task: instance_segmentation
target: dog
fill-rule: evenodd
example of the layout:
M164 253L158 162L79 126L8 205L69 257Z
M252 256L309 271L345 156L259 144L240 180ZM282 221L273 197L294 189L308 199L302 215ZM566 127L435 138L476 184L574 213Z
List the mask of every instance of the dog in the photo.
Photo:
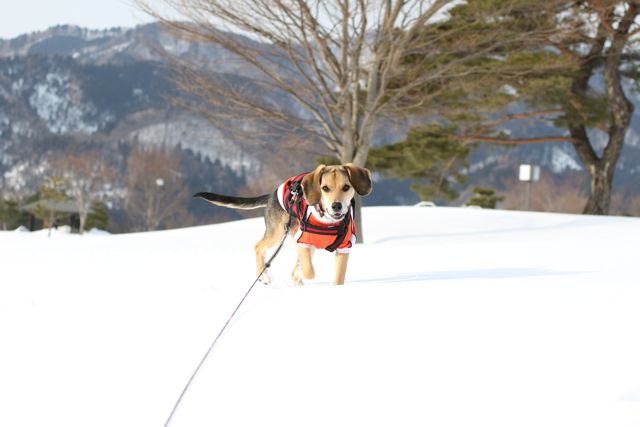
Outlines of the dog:
M290 178L277 188L273 193L249 198L228 196L205 192L198 193L193 196L216 205L238 209L253 209L265 207L264 219L266 228L263 237L255 246L256 269L261 281L266 284L271 282L265 267L265 252L275 246L283 239L287 229L298 245L296 262L291 276L295 285L302 285L303 279L310 280L316 276L312 261L314 249L326 249L335 253L335 275L334 284L340 285L344 284L350 248L356 242L356 234L354 214L354 197L356 193L362 196L368 195L373 189L370 170L349 163L342 165L330 166L320 165L313 171Z

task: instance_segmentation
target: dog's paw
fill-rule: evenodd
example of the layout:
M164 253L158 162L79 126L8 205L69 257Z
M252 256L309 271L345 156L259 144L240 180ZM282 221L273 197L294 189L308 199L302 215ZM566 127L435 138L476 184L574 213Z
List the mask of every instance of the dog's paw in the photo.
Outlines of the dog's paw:
M302 270L302 277L306 280L313 280L315 277L315 272L312 266L311 268Z
M300 286L304 284L302 278L298 272L296 272L291 275L291 276L293 284L297 286Z
M272 281L270 275L266 272L268 271L264 271L259 277L259 281L264 284L267 285L271 284Z

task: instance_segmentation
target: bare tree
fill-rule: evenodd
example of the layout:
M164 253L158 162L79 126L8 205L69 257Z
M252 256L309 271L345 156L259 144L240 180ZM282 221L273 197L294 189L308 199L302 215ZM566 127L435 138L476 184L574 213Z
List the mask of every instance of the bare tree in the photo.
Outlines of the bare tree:
M183 206L188 195L181 176L179 159L164 149L154 149L148 150L140 149L131 153L128 159L127 178L126 204L128 213L141 228L148 231L155 230L161 227L165 221L185 210Z
M52 165L57 174L64 180L66 193L75 204L78 210L80 225L80 233L84 232L86 220L91 210L91 206L94 202L103 200L109 190L115 174L114 169L106 163L104 157L98 149L84 152L68 153L54 157L52 161Z
M471 31L485 19L482 12L467 14L454 24L424 35L424 28L443 19L448 9L461 2L451 0L157 0L185 20L179 21L160 13L145 0L137 0L142 9L162 22L179 37L219 46L229 51L231 59L242 65L244 78L216 75L201 65L173 57L180 89L192 96L185 104L205 114L218 125L231 123L235 130L247 130L247 123L258 123L261 136L289 135L323 144L326 150L341 163L351 162L364 167L372 143L376 120L385 113L399 114L423 106L440 93L437 87L443 76L453 79L478 78L482 70L460 67L516 40L525 40L534 36L526 31L496 37L492 34ZM453 51L437 50L432 47L465 32L470 36ZM407 102L412 92L431 84L430 96L424 93L414 102ZM513 7L518 2L504 0L504 8ZM417 55L427 48L429 55ZM281 102L272 102L278 94Z

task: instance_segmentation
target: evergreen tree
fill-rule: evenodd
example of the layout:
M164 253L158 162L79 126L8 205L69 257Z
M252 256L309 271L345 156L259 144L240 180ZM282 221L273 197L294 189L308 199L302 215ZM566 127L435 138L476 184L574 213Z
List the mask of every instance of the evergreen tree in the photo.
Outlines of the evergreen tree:
M411 129L405 140L394 144L371 149L367 166L373 170L381 173L386 176L413 180L412 188L422 200L451 200L457 197L456 185L464 184L466 177L462 174L461 169L467 166L469 148L458 143L455 139L450 137L451 129L444 129L438 125L431 125L423 127Z
M463 144L485 142L508 145L557 142L571 143L590 177L590 194L583 213L608 214L613 176L630 123L634 107L627 97L624 81L627 88L638 82L638 42L640 31L640 4L637 0L581 1L550 1L543 4L533 0L520 0L518 8L506 11L499 0L467 1L451 11L451 17L463 16L481 9L486 12L486 27L525 33L538 26L540 37L522 41L521 45L511 44L503 49L487 53L475 64L463 64L467 69L461 82L440 86L424 86L414 96L435 97L441 105L450 106L439 114L441 118L456 124L455 137ZM500 126L515 120L545 120L567 132L548 135L527 136L519 138L502 131ZM477 85L479 64L487 69L496 69L495 79L484 76L481 85ZM604 89L599 89L593 82L602 77ZM607 141L603 150L597 146L602 140ZM460 35L458 39L463 42L466 36ZM448 20L441 25L451 25Z
M590 195L583 213L596 214L607 214L609 210L613 177L631 121L634 107L627 97L623 84L625 79L629 82L638 81L637 67L640 55L634 35L640 33L640 2L634 0L626 1L592 1L571 2L570 13L561 23L561 27L574 29L573 33L559 38L555 44L562 52L579 66L579 72L573 77L569 90L560 94L563 113L556 122L568 129L575 149L590 177ZM594 76L602 75L605 89L599 92L590 82ZM603 136L607 144L602 151L598 148L598 142ZM592 32L594 23L597 27Z
M498 202L503 201L504 197L495 195L495 190L488 188L478 187L474 187L473 192L475 195L468 200L466 204L468 206L477 206L488 209L495 209Z
M25 214L19 210L19 205L16 200L6 199L0 199L0 230L6 230L15 229L25 222Z
M551 0L542 4L531 0L504 1L500 0L470 0L451 9L446 20L427 26L416 36L424 47L405 57L406 71L395 79L391 87L401 87L416 79L416 73L434 74L433 78L403 94L404 105L427 118L432 124L411 129L406 140L392 145L371 150L369 166L387 176L414 180L413 189L422 199L429 198L451 199L457 197L456 186L465 183L463 171L466 166L470 144L477 142L503 143L509 136L499 130L499 126L511 120L557 114L557 109L506 115L503 111L526 93L548 93L552 87L569 87L571 75L576 67L564 57L544 48L544 41L557 32L554 18L565 2ZM436 73L443 67L448 69L449 73ZM530 138L527 142L538 142L537 138ZM520 86L518 93L514 93L516 84ZM469 56L470 48L475 53Z
M64 218L67 215L55 209L55 203L69 200L69 198L66 194L65 189L65 184L64 180L57 176L46 177L39 190L39 200L53 202L50 204L44 203L36 205L34 209L31 212L35 217L43 221L44 227L49 229L49 236L51 235L51 231L57 220Z
M104 202L94 202L91 206L89 213L88 213L85 225L85 229L90 230L94 228L105 230L108 228L109 223L109 219L107 207Z

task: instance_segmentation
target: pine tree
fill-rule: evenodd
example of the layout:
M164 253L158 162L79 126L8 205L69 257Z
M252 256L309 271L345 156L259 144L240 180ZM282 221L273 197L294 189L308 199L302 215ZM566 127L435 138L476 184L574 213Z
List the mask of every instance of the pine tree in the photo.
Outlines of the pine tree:
M640 58L637 43L640 32L640 4L637 0L583 1L548 1L520 0L518 8L506 12L499 0L468 1L451 11L452 16L467 14L482 8L486 13L488 27L502 28L506 25L513 31L531 32L536 26L542 36L507 46L501 51L488 52L478 63L489 69L497 69L495 79L486 78L477 86L477 64L464 64L468 71L460 71L467 77L456 85L447 85L445 90L438 92L438 99L452 108L440 114L440 119L457 124L456 138L463 144L483 142L509 145L564 142L572 144L590 178L589 197L583 213L594 214L608 214L613 176L629 128L634 107L627 97L624 82L637 84L640 75L637 71ZM516 137L500 130L501 126L515 120L544 120L566 131L548 135ZM424 87L415 96L433 97L434 87ZM602 78L604 88L600 90L593 82ZM606 140L605 149L598 149L597 142Z
M85 225L85 229L90 230L93 228L104 230L108 228L109 223L109 219L107 207L104 202L94 202L91 206L90 210L87 216Z
M69 198L66 194L65 189L65 183L63 179L57 176L50 176L45 179L39 190L39 200L52 202L52 204L45 204L47 203L37 204L36 206L31 212L35 217L43 221L44 227L49 229L49 236L51 235L51 231L57 220L64 218L67 215L55 209L55 203L69 200Z
M504 197L495 195L495 190L488 188L478 187L474 187L473 192L475 195L468 200L466 204L468 206L477 206L488 209L495 209L498 202L503 201Z
M556 113L558 109L507 115L502 111L518 99L512 88L520 82L521 93L546 93L557 87L568 88L574 67L571 62L559 55L542 48L546 39L557 32L554 16L564 2L553 0L541 4L532 0L485 0L467 2L450 9L448 19L425 27L417 36L416 44L425 46L404 58L406 73L397 77L391 87L401 87L421 73L430 74L443 67L449 70L404 94L403 103L431 123L411 129L406 140L392 145L371 150L369 166L387 176L413 180L413 190L423 198L454 199L457 195L456 187L465 182L463 174L471 144L475 142L501 142L508 136L499 131L500 124L519 118L543 116Z
M414 129L409 130L406 140L394 144L371 149L367 165L373 170L379 172L386 176L413 180L412 189L420 196L421 200L452 200L458 196L456 186L465 183L466 178L460 171L467 166L469 148L460 144L454 138L448 137L452 129L444 129L438 125L431 125Z
M23 224L25 220L24 215L19 209L19 205L16 200L6 199L0 199L0 229L5 230L14 229Z

